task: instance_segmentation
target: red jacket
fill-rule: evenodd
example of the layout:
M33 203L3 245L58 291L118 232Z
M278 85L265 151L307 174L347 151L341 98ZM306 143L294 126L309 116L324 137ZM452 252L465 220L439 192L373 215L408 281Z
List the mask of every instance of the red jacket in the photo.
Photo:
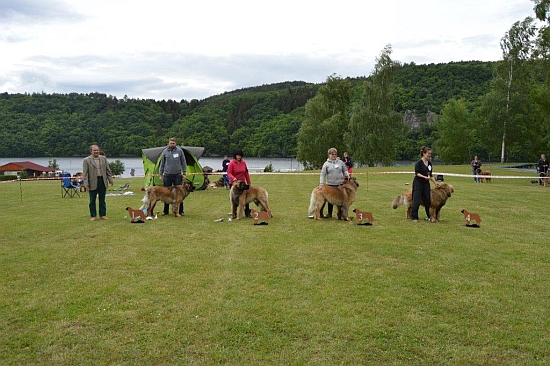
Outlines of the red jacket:
M227 176L228 174L230 185L236 180L245 181L247 185L251 185L251 181L246 162L242 158L239 163L236 159L232 159L229 164L227 171Z

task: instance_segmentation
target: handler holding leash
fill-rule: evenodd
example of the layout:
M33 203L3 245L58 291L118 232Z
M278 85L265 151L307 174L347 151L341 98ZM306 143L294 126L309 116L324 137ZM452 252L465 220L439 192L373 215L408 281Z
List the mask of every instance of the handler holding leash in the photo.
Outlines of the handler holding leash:
M247 185L251 185L250 175L246 163L243 159L243 152L240 148L235 151L233 158L230 162L227 168L227 173L229 180L230 187L236 180L244 181ZM250 204L246 204L245 209L245 216L251 218L251 213L249 205Z
M437 187L439 185L433 175L433 171L431 161L432 149L425 146L421 146L420 151L421 158L415 165L415 176L413 181L411 218L414 222L418 222L419 215L418 213L421 202L424 206L428 221L430 218L431 194L430 181L433 181Z
M328 151L328 157L326 161L323 165L321 171L320 178L320 182L319 186L323 186L325 183L326 178L326 183L330 186L337 187L343 184L345 180L350 178L347 167L344 162L339 159L337 153L337 149L331 147ZM325 218L332 218L333 209L333 205L330 203L328 203L328 210L327 215L321 217ZM324 203L320 210L322 216L324 205Z
M159 169L159 176L162 181L164 186L167 187L176 186L181 187L186 177L186 172L187 166L185 156L183 150L179 147L176 146L176 139L171 137L168 145L161 154L162 159ZM169 215L169 204L164 203L163 215ZM180 216L184 215L183 201L180 205L178 212Z

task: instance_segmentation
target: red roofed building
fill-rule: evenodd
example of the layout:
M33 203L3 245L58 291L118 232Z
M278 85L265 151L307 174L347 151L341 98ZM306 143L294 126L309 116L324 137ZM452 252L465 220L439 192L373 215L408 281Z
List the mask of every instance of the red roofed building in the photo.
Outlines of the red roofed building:
M19 172L26 171L29 177L36 177L41 175L44 173L55 172L56 170L55 168L42 166L35 163L28 161L23 162L11 162L7 164L0 166L0 172Z

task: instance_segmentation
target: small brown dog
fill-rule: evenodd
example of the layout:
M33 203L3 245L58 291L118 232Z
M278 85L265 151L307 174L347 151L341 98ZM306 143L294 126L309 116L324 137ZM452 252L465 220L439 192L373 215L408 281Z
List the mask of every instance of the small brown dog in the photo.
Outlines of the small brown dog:
M363 225L365 220L366 219L368 223L372 224L374 220L373 221L373 216L371 212L366 212L358 210L360 209L355 209L352 211L356 214L357 222L358 220L358 225Z
M131 218L131 222L141 221L145 221L146 217L145 213L140 209L133 209L130 207L126 207L126 209L128 212Z
M259 225L260 223L260 218L266 226L267 225L269 220L270 220L271 216L267 211L256 211L253 209L251 209L251 213L252 217L254 220L254 225Z
M465 209L464 208L461 212L463 213L464 217L466 220L466 225L470 225L470 223L473 219L475 221L478 226L480 226L481 220L479 214L475 213L471 213Z

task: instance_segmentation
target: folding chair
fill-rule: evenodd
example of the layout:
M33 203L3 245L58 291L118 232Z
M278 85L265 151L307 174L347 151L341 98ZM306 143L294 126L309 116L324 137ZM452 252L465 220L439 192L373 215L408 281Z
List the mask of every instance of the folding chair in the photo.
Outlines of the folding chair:
M64 173L60 175L62 176L61 177L62 198L67 197L72 197L76 196L80 197L79 191L80 185L81 184L74 185L71 180L71 175L68 173Z
M130 185L130 182L127 182L127 183L123 185L118 187L118 188L112 190L120 191L124 191L128 189Z

